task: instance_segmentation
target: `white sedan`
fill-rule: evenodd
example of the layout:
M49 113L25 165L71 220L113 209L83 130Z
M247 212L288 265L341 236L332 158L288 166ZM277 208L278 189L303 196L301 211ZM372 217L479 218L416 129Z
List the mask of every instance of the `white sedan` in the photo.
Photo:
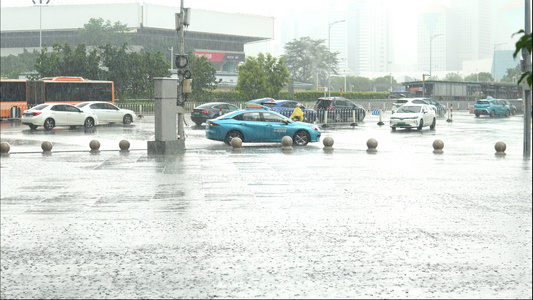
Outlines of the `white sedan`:
M107 102L95 101L89 101L76 104L76 108L77 107L84 111L90 111L97 115L99 120L99 124L106 123L119 123L128 124L132 123L134 118L136 118L136 115L134 111L126 109L122 109L112 104Z
M417 130L421 130L424 127L429 126L431 130L434 130L436 125L436 115L434 110L429 105L425 104L406 104L399 107L397 111L390 117L390 126L394 132L397 128L417 128Z
M32 130L37 129L38 126L43 126L45 130L50 130L57 126L69 126L73 128L77 126L83 126L86 128L91 128L98 124L98 117L91 112L85 112L70 104L56 103L46 103L44 104L40 104L24 111L21 118L21 123L29 126Z

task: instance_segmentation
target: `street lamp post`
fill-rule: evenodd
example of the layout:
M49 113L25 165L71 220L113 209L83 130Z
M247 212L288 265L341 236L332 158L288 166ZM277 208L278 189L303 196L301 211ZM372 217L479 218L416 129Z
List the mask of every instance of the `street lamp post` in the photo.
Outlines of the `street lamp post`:
M495 50L496 50L498 46L505 44L506 43L501 43L494 45L493 56L493 68L494 72L493 77L494 77L494 81L497 81L496 74L497 73L496 70L496 61Z
M43 5L42 0L39 0L39 4L36 4L35 0L32 0L34 6L39 6L40 16L40 43L39 41L40 52L42 52L42 7ZM50 1L51 0L46 0L48 1L44 4L47 5Z
M430 61L429 76L431 79L432 73L432 41L435 37L443 35L444 34L437 34L432 36L431 35L430 42Z
M328 97L332 96L331 95L330 90L331 84L330 80L331 74L331 69L330 46L330 34L331 28L334 24L346 21L344 20L339 20L337 21L331 22L329 23L328 34Z

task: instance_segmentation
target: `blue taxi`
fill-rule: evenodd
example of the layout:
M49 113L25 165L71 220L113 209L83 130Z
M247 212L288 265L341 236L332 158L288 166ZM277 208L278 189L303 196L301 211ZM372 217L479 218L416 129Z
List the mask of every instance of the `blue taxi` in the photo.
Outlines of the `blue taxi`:
M289 136L293 139L293 144L299 146L304 146L311 142L319 142L321 133L318 127L312 124L293 121L286 117L278 113L271 111L269 108L262 105L250 103L242 110L228 113L206 122L206 138L213 140L223 141L230 146L232 138L239 137L243 143L250 142L280 142L284 136Z

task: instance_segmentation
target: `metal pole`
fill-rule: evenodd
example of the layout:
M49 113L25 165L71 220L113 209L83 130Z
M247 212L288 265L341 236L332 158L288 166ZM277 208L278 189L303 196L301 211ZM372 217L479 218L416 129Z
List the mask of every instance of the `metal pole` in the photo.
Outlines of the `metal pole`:
M40 48L40 54L42 51L42 2L39 6L40 12L40 44L39 42Z
M531 130L532 113L531 100L531 86L526 87L527 83L523 83L523 93L525 105L524 112L524 135L523 152L523 156L530 158L531 154L531 137L532 139ZM525 33L529 35L531 34L531 16L530 12L531 6L531 0L525 0ZM531 71L531 54L524 47L522 50L523 62L525 65L525 71Z
M184 73L180 70L178 73L178 117L178 138L185 143L184 125L184 110L185 112L184 105L185 107L183 89ZM185 55L184 42L184 27L183 25L185 16L184 7L184 0L181 0L180 16L181 16L180 20L179 29L179 49L178 49L180 56L180 61L182 55Z
M330 91L331 87L330 76L331 78L331 64L330 51L331 53L330 44L330 35L331 27L335 24L340 22L344 22L346 20L340 20L333 22L329 23L328 34L328 97L332 96L331 95Z

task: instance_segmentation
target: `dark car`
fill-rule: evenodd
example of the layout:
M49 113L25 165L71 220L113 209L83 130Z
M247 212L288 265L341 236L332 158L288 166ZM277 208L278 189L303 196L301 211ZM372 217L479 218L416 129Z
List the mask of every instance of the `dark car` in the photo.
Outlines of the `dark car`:
M364 120L366 113L365 109L360 105L356 104L350 100L346 98L342 97L322 97L317 99L314 108L317 113L318 118L318 122L323 123L355 122L359 122Z
M516 115L517 111L517 107L508 100L504 99L499 100L501 101L507 105L509 106L511 113L511 115Z
M211 103L206 103L198 106L194 108L191 112L191 120L198 126L205 122L209 119L213 119L230 112L235 111L240 109L236 106L228 103L222 102L209 102Z
M287 117L290 117L299 102L294 100L275 100L276 105L269 107L271 110L279 113ZM304 114L304 122L308 122L311 123L315 122L317 115L315 110L306 107L300 103L300 107Z

